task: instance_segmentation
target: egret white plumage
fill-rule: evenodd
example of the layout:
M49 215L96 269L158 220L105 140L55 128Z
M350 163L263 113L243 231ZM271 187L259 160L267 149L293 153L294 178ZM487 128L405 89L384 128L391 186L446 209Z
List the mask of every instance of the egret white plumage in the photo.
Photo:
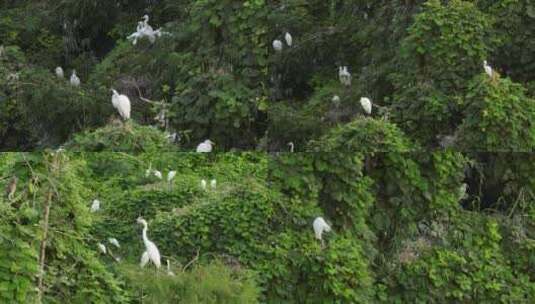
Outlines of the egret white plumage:
M293 39L290 33L288 32L285 33L285 38L286 44L290 47L292 46L293 40Z
M323 241L322 236L324 232L330 232L331 230L331 228L322 217L317 217L313 222L313 227L316 239L320 240L322 243L323 245Z
M148 263L150 259L149 260L149 255L147 251L144 251L142 255L140 261L140 267L142 268Z
M167 274L171 276L175 276L175 274L171 271L170 267L170 263L169 259L166 260L167 264Z
M80 86L80 78L76 75L76 71L74 70L73 69L72 74L70 78L70 84L77 87Z
M151 241L150 241L147 236L148 224L143 218L139 217L136 222L143 225L142 237L146 250L143 254L141 259L143 266L142 264L142 268L148 261L143 264L145 254L148 255L148 260L149 260L157 267L155 268L160 268L161 266L160 254L158 249L156 245Z
M217 185L217 183L216 179L212 179L210 183L210 185L212 189L216 189Z
M116 108L120 115L124 120L126 120L130 119L131 108L131 104L129 99L126 95L120 94L114 89L110 89L113 93L112 98L112 105Z
M108 242L115 246L115 247L120 248L120 245L117 239L115 238L108 238Z
M486 60L484 60L483 64L485 72L489 77L493 78L494 74L492 67L490 66Z
M342 84L346 86L350 86L351 84L351 75L348 71L347 66L343 66L339 67L339 79Z
M98 243L98 247L100 251L104 254L108 253L107 252L106 247L104 244L100 243Z
M335 103L340 103L341 100L339 96L338 95L334 95L332 98L332 102Z
M55 72L57 77L60 78L64 78L64 72L62 68L63 67L58 66L57 68L56 66Z
M173 171L168 172L167 179L168 182L171 182L174 178L175 177L177 172L173 170Z
M294 148L295 146L293 142L289 142L288 145L290 149L291 154L292 153L294 152Z
M196 149L196 152L203 153L207 153L212 152L213 146L215 143L208 139L198 145Z
M204 190L206 190L207 186L207 181L203 179L201 181L201 188Z
M156 170L154 170L154 176L155 176L159 179L163 179L162 173L160 171Z
M277 39L275 40L273 40L272 45L275 51L279 52L282 51L283 47L283 45L281 41Z
M372 112L372 103L370 99L366 97L362 97L360 100L360 103L366 114L370 115Z
M100 201L98 199L94 199L96 200L93 200L91 207L91 212L93 213L99 211L100 207Z

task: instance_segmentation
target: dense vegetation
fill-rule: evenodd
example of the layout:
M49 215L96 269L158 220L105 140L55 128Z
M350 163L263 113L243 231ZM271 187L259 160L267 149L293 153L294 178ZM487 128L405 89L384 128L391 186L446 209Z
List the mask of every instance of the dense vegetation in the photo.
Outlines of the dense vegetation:
M0 303L532 303L535 298L535 61L535 2L528 0L390 0L273 1L269 0L108 0L24 0L0 2L0 151L0 163L0 185L7 188L0 200ZM147 219L149 238L157 244L162 256L162 268L138 266L144 247L137 217ZM165 32L154 43L142 38L135 45L127 39L144 13L150 15L150 25ZM111 102L111 87L131 98L132 119L123 123ZM320 215L334 228L320 241L315 238L311 222ZM209 138L216 142L214 154L191 153L199 142ZM341 84L338 67L347 66L353 78L350 85ZM370 116L361 105L360 97L369 97L373 104ZM81 79L80 87L68 83L73 69ZM482 67L485 60L495 69L490 77ZM100 211L91 212L92 200L101 200ZM54 74L58 65L66 71L63 80ZM282 40L281 52L271 46L274 39ZM172 169L178 173L169 183L165 178ZM116 238L122 247L114 247L107 238ZM290 47L285 40L286 31L294 38ZM287 153L290 141L299 153ZM163 172L163 179L158 178L151 169ZM107 247L106 254L99 250L99 242ZM167 261L174 276L167 274Z

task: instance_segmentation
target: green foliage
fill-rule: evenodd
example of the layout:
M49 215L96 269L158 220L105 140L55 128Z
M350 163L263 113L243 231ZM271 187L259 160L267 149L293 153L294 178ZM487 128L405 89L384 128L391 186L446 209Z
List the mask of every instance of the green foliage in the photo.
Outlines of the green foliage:
M219 303L223 304L230 303L240 304L259 303L258 299L260 295L259 289L256 285L251 274L245 271L237 269L233 269L220 262L215 261L207 265L196 265L186 272L172 267L175 276L170 276L164 273L155 273L152 271L141 270L136 266L123 265L120 270L127 278L133 289L137 290L135 299L141 302L148 303Z
M176 148L170 144L165 134L153 127L147 126L140 126L130 120L126 122L114 122L102 128L92 131L87 131L83 133L75 135L73 139L66 144L66 148L73 151L102 152L102 151L131 152L137 153L142 152L165 151L174 151Z
M533 151L535 144L535 135L532 131L535 117L535 100L526 97L524 88L520 85L514 83L509 79L490 79L484 75L477 77L470 83L466 97L466 116L459 128L458 148L465 151L507 151L524 152Z

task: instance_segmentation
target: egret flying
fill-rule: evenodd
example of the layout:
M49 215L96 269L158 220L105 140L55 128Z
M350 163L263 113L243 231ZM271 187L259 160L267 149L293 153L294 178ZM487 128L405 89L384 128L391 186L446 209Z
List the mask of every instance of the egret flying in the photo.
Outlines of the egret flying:
M293 40L291 34L287 32L285 34L285 39L286 43L290 48L292 45Z
M275 51L279 52L282 51L283 47L283 45L281 41L277 39L272 42L272 45Z
M494 74L492 67L490 66L486 60L484 60L483 65L485 73L490 77L493 78Z
M362 97L360 100L360 103L366 114L370 115L372 112L372 103L370 99L366 97Z
M201 188L204 190L206 190L207 186L207 181L204 179L202 179L201 182Z
M119 94L116 90L112 89L110 90L113 92L112 99L112 105L116 108L120 115L124 120L126 120L130 119L131 108L131 104L129 98L125 95Z
M294 147L295 147L293 142L289 142L288 145L290 149L290 152L293 153L294 151Z
M149 260L157 267L155 268L160 268L161 266L160 254L158 248L153 242L149 240L147 236L148 224L143 218L139 217L136 222L143 225L142 237L146 250L142 256L141 262L142 268ZM148 256L148 260L146 257L144 256Z
M331 230L331 228L322 217L317 217L313 222L313 227L316 239L320 240L322 243L323 246L323 241L322 236L324 232L330 232Z
M72 74L70 78L70 84L77 87L80 86L80 78L76 75L76 71L74 70L73 69Z
M115 246L115 247L120 248L120 245L117 239L115 238L108 238L108 242Z
M55 72L57 77L60 78L64 78L64 72L62 68L63 67L58 66L57 68L56 66Z
M173 170L173 171L168 172L167 179L168 182L171 182L176 175L177 172Z
M217 185L217 183L216 179L212 179L210 183L210 185L212 189L216 189Z
M154 170L154 176L155 176L159 179L163 179L162 173L160 171L156 170Z
M91 207L91 212L93 213L99 211L100 207L100 201L98 199L94 199L96 200L93 200Z
M100 251L104 254L108 253L107 252L106 247L104 244L100 243L98 243L98 247Z
M203 153L207 153L212 152L213 147L211 146L216 144L214 143L208 139L198 145L196 149L196 152Z

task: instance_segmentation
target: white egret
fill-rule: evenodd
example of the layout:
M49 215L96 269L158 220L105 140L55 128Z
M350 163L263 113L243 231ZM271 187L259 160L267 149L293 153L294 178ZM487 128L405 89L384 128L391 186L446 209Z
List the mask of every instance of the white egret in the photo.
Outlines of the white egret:
M176 175L177 172L173 170L173 171L168 172L167 179L168 182L171 182Z
M154 176L155 176L159 179L163 179L162 173L160 171L156 170L154 170Z
M288 46L291 47L293 42L293 40L291 34L288 32L286 32L285 35L285 40Z
M112 89L110 90L113 92L112 99L112 105L116 108L120 115L124 120L126 120L130 119L131 108L131 104L129 98L125 95L119 94L116 90Z
M146 262L143 264L145 254L148 255L148 259L157 267L155 268L160 268L161 266L160 254L158 249L156 245L151 241L150 241L147 236L148 224L143 218L139 217L136 222L143 225L143 229L142 236L143 240L146 250L143 254L141 260L143 265L142 268L146 263Z
M100 201L98 199L94 199L96 200L93 200L91 207L91 212L93 213L99 211L100 207Z
M208 139L198 145L196 149L196 152L203 153L207 153L212 152L213 147L211 146L215 145L215 143Z
M143 21L143 25L142 29L145 31L152 32L154 31L152 27L148 24L149 18L149 16L147 15L145 15L142 17Z
M167 139L168 139L170 143L175 143L179 141L180 141L180 137L175 131L174 133L167 135Z
M201 182L201 188L204 190L206 190L207 186L207 181L204 179L202 179Z
M458 191L459 193L459 200L462 200L467 198L468 196L467 192L468 186L468 184L464 183L459 187Z
M210 185L212 189L216 189L217 185L217 183L216 179L212 179L210 183Z
M439 144L443 149L451 147L455 145L455 141L457 140L456 135L437 135L437 139L439 140Z
M335 103L340 103L341 100L339 96L338 95L334 95L332 98L332 102Z
M494 75L492 67L490 66L486 60L484 60L483 65L485 73L490 77L493 78L493 74Z
M100 251L104 254L108 253L107 252L105 245L101 243L98 243L98 247Z
M290 152L293 153L294 152L294 148L295 146L293 142L289 142L288 145L290 148Z
M320 240L322 242L322 246L323 244L322 234L325 232L330 232L331 230L331 228L322 217L317 217L313 222L313 227L316 239Z
M153 169L152 171L152 165L153 164L149 163L149 167L145 172L145 177L150 177L148 176L152 173Z
M115 247L120 248L120 245L117 239L115 238L108 238L108 242L115 246Z
M57 68L56 66L55 72L57 77L60 78L64 78L64 72L62 68L63 67L58 66Z
M70 84L77 87L80 86L80 78L76 75L76 71L74 70L73 69L72 74L70 78Z
M348 71L347 66L343 66L339 67L339 79L342 84L346 86L350 86L351 84L351 75Z
M281 41L277 39L272 42L272 45L275 51L279 52L282 51L283 47L283 45Z
M175 276L175 274L171 271L170 266L170 262L168 258L167 261L167 274L170 276Z
M362 97L360 100L360 103L366 114L370 115L372 112L372 103L370 99L366 97Z

